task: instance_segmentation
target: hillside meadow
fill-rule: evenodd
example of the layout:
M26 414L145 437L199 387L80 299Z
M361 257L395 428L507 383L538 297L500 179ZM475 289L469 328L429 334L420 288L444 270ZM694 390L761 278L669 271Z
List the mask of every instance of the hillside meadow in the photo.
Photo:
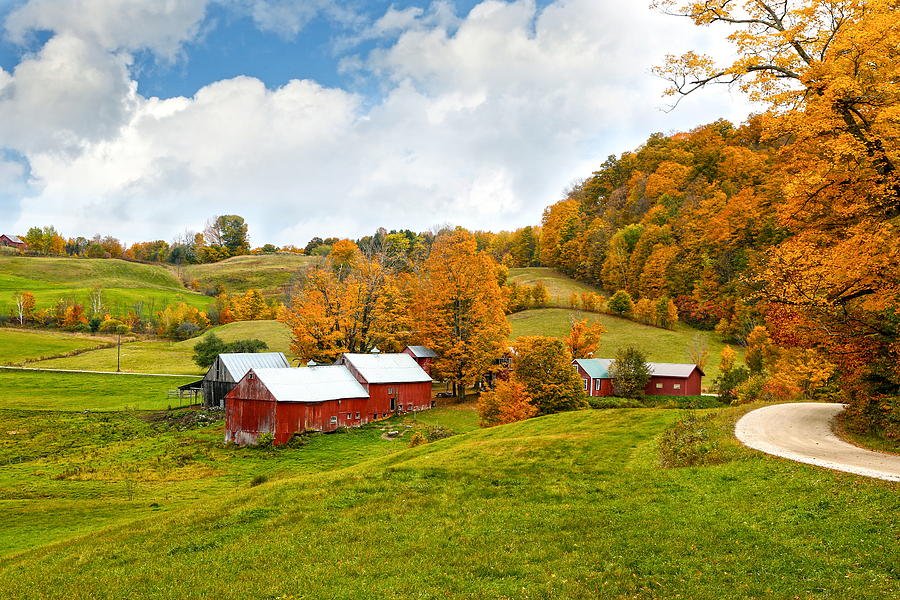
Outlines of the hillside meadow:
M34 293L37 309L50 308L61 298L89 306L89 295L94 287L102 288L104 308L114 314L123 315L140 302L146 315L162 310L167 306L183 302L200 309L206 309L213 303L212 299L199 293L187 290L169 269L163 266L142 264L115 259L96 259L0 256L0 312L9 313L14 307L13 295L21 290Z
M543 267L526 267L522 268L513 268L509 270L508 281L523 285L533 286L539 282L543 283L547 288L550 295L552 305L559 307L569 307L569 300L572 293L604 293L601 289L573 279L551 268Z
M237 256L215 263L179 266L174 268L175 272L188 281L197 281L202 289L220 286L228 293L244 292L250 289L257 289L269 295L280 293L286 287L294 283L302 272L314 265L322 262L322 257L297 255L292 253Z
M565 413L467 433L408 450L403 442L382 439L380 426L311 438L305 446L280 450L230 449L215 443L222 433L219 425L184 430L130 414L119 414L104 423L91 421L104 415L61 415L61 425L31 420L51 415L0 410L4 430L29 431L15 448L1 432L3 455L24 455L1 473L2 504L12 526L0 531L0 595L5 598L443 598L803 598L890 599L900 594L895 568L900 496L897 485L823 470L762 455L727 440L726 462L714 466L662 469L655 450L659 434L683 413L677 410L625 409ZM731 409L719 412L718 425L726 434L738 414Z

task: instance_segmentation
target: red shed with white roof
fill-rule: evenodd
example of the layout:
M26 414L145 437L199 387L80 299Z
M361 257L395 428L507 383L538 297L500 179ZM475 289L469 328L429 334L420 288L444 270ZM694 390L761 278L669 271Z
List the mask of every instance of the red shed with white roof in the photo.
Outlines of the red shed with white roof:
M350 353L342 355L339 363L347 367L369 394L369 411L372 419L379 418L395 413L422 410L432 408L432 379L417 363L410 355L404 353L384 354L374 351L369 354Z

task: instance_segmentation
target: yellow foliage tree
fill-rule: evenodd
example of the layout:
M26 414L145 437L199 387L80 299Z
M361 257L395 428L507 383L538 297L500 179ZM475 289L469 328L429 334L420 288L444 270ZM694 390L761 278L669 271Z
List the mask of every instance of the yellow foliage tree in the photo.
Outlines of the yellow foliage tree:
M494 390L481 393L477 402L477 409L482 427L488 427L505 424L527 419L537 415L538 411L524 385L514 378L506 381L502 380L498 382Z
M598 350L602 335L606 330L598 320L590 321L586 318L578 321L573 321L569 333L563 340L574 359L575 358L588 358Z

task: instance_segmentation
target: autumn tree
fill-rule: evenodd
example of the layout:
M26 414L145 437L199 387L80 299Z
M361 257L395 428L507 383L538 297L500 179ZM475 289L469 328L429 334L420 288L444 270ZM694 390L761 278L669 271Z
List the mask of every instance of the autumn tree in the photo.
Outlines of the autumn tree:
M535 307L542 308L547 306L550 301L550 295L547 286L542 281L538 281L531 289L531 295Z
M599 320L594 320L582 319L578 321L573 321L569 332L563 340L566 346L573 358L589 358L598 350L602 334L606 332Z
M514 375L511 379L498 381L494 389L480 394L477 404L477 409L482 427L487 427L505 424L527 419L537 415L538 410L524 385Z
M466 230L460 229L437 236L425 264L414 308L417 329L424 344L435 350L438 356L433 365L434 372L453 383L457 397L462 401L465 397L465 388L479 382L500 354L510 330L505 317L503 299L496 275L497 269L496 261L483 251L478 251L474 236Z
M631 295L626 290L620 290L611 296L607 304L608 309L615 314L622 316L630 316L633 309L633 303Z
M514 378L523 385L541 415L587 407L582 380L572 366L572 356L562 341L555 338L540 336L522 336L515 341L513 363Z
M16 292L13 297L15 308L15 313L20 325L23 325L26 320L29 320L33 317L35 308L35 299L33 293L25 291L27 292Z
M716 83L733 83L770 108L764 117L765 137L790 141L779 148L777 179L781 179L778 221L790 234L773 250L759 278L762 298L775 306L768 313L779 345L822 347L836 360L853 401L866 405L880 394L900 392L900 375L877 365L898 363L900 353L895 315L900 307L900 273L896 267L900 254L900 174L900 121L895 117L900 109L900 62L894 59L900 43L900 6L893 0L845 1L817 0L684 2L663 0L656 5L690 18L698 25L722 24L733 29L729 38L737 50L736 60L719 65L714 58L690 52L680 57L670 57L659 72L671 81L670 95L686 95Z

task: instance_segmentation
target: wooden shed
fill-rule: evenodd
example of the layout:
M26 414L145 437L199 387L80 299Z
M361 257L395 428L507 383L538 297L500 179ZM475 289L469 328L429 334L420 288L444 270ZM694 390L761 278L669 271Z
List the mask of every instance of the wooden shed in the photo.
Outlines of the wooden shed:
M437 357L437 353L425 346L407 346L403 352L411 356L420 367L431 377L431 364Z
M219 355L206 373L202 383L204 402L204 406L208 408L223 408L226 394L234 388L250 369L273 368L289 368L290 366L284 354L279 352L269 353L227 353Z
M693 396L701 394L703 372L696 364L660 363L647 363L651 372L651 377L645 389L645 395L674 395ZM609 396L614 395L612 380L609 369L615 361L611 359L576 359L571 362L582 378L584 392L591 396Z
M369 394L348 369L340 365L296 368L270 368L250 369L242 379L226 396L225 409L226 419L225 440L243 445L256 443L262 433L272 433L275 444L284 444L295 434L310 430L332 431L340 427L358 426L371 420L367 406Z
M356 379L367 391L369 395L368 410L372 419L383 418L393 414L427 409L432 407L432 379L408 353L386 354L374 352L369 354L360 354L350 353L342 355L338 363L346 366Z

